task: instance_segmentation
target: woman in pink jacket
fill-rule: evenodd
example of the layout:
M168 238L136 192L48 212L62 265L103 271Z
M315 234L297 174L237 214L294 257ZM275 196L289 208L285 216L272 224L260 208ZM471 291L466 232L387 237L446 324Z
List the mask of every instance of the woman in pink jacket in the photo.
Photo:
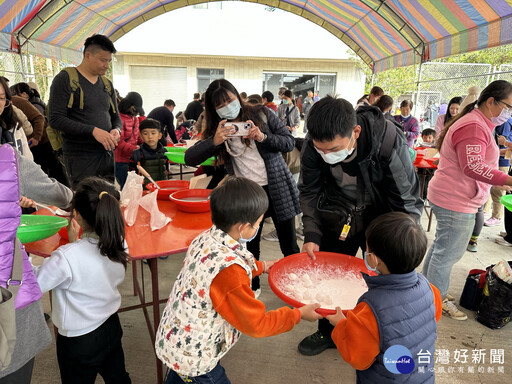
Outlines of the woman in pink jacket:
M460 114L445 127L440 136L437 146L440 151L440 160L438 168L429 184L427 196L437 220L435 239L424 260L423 273L427 279L440 290L443 301L443 312L458 320L466 320L467 316L457 308L448 292L451 271L454 264L462 258L471 235L478 209L489 198L491 186L512 185L512 177L498 169L499 150L493 135L494 128L508 120L512 111L512 85L509 81L499 80L491 83L483 90L476 102L467 105Z
M134 150L139 148L139 146L142 142L139 131L139 119L138 115L144 115L144 111L142 107L142 98L140 94L136 92L129 92L121 101L118 106L120 117L123 123L123 127L120 136L119 143L114 152L116 165L116 178L122 189L126 181L128 169L129 160Z

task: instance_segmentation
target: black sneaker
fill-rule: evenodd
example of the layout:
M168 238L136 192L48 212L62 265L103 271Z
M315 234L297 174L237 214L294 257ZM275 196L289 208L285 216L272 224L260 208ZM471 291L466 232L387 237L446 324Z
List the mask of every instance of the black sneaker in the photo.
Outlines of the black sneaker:
M336 346L330 337L329 338L324 336L318 331L313 334L305 338L298 344L298 349L300 353L307 356L311 356L318 355L326 349L331 348L336 348Z

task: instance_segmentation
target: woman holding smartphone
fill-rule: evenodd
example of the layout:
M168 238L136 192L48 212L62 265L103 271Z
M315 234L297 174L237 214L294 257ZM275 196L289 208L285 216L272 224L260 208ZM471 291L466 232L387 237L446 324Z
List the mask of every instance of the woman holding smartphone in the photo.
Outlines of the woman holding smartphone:
M281 154L292 151L294 147L294 139L290 132L274 113L270 113L264 106L243 104L235 87L224 78L212 82L206 91L205 98L205 115L206 127L202 135L202 140L185 152L186 165L195 166L212 156L217 157L217 162L225 165L228 174L247 178L254 181L264 188L269 199L269 208L264 217L271 216L275 225L282 253L286 256L299 252L295 229L295 216L300 212L297 186ZM248 250L259 260L262 222L254 238L250 239L247 245ZM235 130L229 123L240 122L252 124L246 136L232 136ZM259 278L254 278L251 288L259 294Z

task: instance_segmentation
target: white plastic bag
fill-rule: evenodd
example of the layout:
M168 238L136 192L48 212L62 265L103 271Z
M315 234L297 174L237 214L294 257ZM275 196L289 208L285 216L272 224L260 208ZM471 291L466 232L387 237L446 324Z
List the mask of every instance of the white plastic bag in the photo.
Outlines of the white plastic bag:
M143 183L144 177L136 174L135 171L129 171L126 182L121 192L121 204L127 207L124 213L125 220L128 226L132 226L135 222L138 213L139 201L142 196Z
M142 208L149 212L151 216L150 221L150 226L152 231L154 231L162 228L172 220L166 216L159 210L157 202L157 198L158 190L156 190L139 199L139 202Z

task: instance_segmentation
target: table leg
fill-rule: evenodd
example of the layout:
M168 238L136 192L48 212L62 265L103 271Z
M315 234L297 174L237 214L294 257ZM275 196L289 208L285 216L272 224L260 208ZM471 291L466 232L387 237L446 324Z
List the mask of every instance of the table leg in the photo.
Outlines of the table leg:
M159 293L158 264L157 266L158 258L152 258L147 260L151 272L152 278L152 292L153 312L154 322L155 338L156 336L156 332L158 328L160 320ZM161 361L156 357L157 377L157 381L159 384L163 382L163 369ZM154 344L154 338L153 341Z
M137 294L136 286L137 276L137 260L132 260L131 264L132 264L133 285L133 295L136 296Z

